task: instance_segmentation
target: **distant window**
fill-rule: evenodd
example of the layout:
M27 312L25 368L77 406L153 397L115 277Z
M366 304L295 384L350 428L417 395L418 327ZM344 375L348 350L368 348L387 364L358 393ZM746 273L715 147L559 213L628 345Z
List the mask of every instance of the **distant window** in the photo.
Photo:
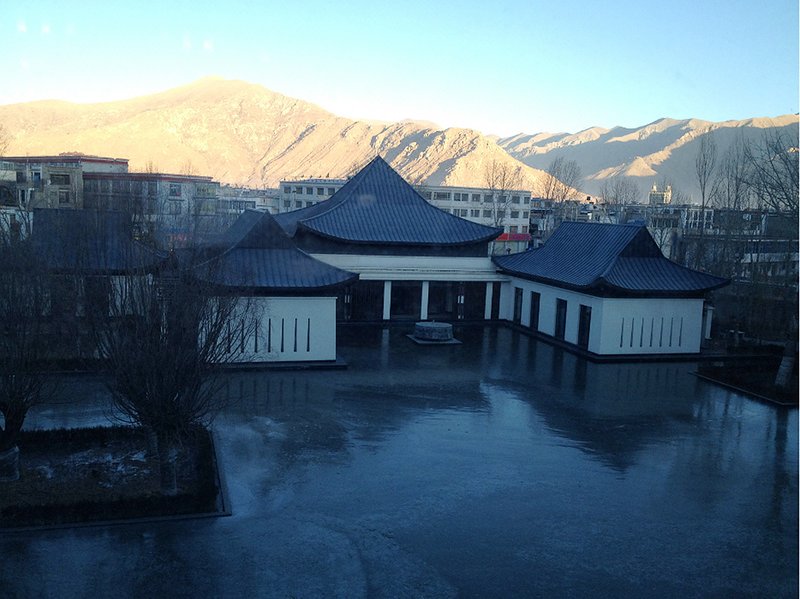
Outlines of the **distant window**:
M450 192L435 192L433 196L434 200L449 200L450 198Z
M463 209L461 210L460 211L460 216L465 217L467 217L469 212L467 209Z
M480 217L480 213L481 211L476 209L472 209L474 210L471 210L471 217Z
M291 193L291 187L289 186L284 186L283 191L287 194Z
M21 183L26 182L27 178L26 177L26 173L23 171L17 171L16 174L16 181L17 183Z
M490 210L483 210L483 217L486 218L491 218L492 216L492 211Z
M520 202L520 196L516 195L513 195L511 199L511 202L514 204L519 204Z
M524 197L523 200L523 204L528 205L531 203L531 198L529 197Z
M303 192L303 188L299 186L296 186L294 189L294 193L298 194L302 194Z
M335 192L335 188L331 187L330 186L327 190L328 195L333 195Z
M313 195L314 192L312 187L306 187L306 194L309 195Z
M305 203L306 207L310 207L310 206L314 205L314 202L312 201L308 201Z
M513 225L509 227L509 232L512 233L517 233L518 231L518 227L515 225Z
M50 180L51 184L56 185L70 185L70 174L50 174Z
M521 232L524 233L528 233L528 231L529 227L527 225L523 225L521 228Z
M286 208L290 208L291 206L291 201L289 200L284 200L283 205Z
M169 186L169 197L181 197L181 185L176 183L171 183Z
M168 210L169 214L174 215L178 215L182 213L182 202L168 202Z
M519 211L511 211L510 216L512 219L516 219L519 218Z
M325 191L323 187L318 187L316 191L317 191L317 195L320 196L324 195L324 191Z
M303 206L303 202L301 201L296 201L295 203L295 207L298 208L302 208Z
M485 194L484 197L484 202L492 202L493 200L493 195L491 194Z
M432 197L432 192L428 191L423 191L422 193L423 197L427 199L429 201L431 201Z
M472 193L472 200L475 201L480 201L481 197L482 196L478 193L474 193L473 195Z
M70 202L70 192L67 190L59 190L58 195L59 204L69 204Z
M528 219L529 217L529 213L528 211L524 211L522 212L522 216L524 219Z

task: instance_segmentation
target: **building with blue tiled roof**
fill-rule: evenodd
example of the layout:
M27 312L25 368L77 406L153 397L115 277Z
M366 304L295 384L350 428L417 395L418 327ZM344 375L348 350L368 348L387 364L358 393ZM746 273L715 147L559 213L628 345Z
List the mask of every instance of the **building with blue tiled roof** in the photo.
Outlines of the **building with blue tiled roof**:
M500 276L489 258L489 244L502 233L502 229L479 224L446 212L430 204L380 157L376 157L328 199L303 209L277 215L276 219L302 250L331 265L360 275L359 282L340 294L339 320L379 321L443 319L458 320L481 320L498 317Z
M704 311L704 297L710 291L728 284L728 280L683 267L665 258L644 225L622 225L574 222L564 222L541 248L493 259L500 271L509 277L509 282L504 286L501 313L503 317L537 333L596 355L688 354L699 352L704 332L710 324L709 317Z

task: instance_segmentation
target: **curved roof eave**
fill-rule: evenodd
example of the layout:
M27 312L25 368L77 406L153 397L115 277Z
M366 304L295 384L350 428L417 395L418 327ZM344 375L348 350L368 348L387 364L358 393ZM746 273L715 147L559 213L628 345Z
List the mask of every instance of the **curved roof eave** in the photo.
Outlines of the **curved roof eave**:
M301 229L324 238L336 241L360 245L382 245L401 246L405 245L416 246L441 246L452 247L477 243L489 242L497 238L504 231L500 228L496 229L488 235L481 238L452 242L433 242L411 241L360 240L350 239L332 235L311 227L303 221L298 221L297 225L297 229Z
M687 290L665 289L631 289L613 284L601 277L587 285L576 285L553 279L521 272L499 266L500 271L526 280L590 295L597 295L596 291L608 289L618 293L639 297L654 296L658 298L669 297L683 297L700 295L728 285L730 281L726 279L711 287Z
M633 289L612 283L603 277L599 277L593 284L591 288L604 287L621 293L632 294L639 296L654 295L659 297L670 296L679 296L700 295L723 287L729 284L730 280L724 279L715 285L690 289L665 289L661 288L649 289Z

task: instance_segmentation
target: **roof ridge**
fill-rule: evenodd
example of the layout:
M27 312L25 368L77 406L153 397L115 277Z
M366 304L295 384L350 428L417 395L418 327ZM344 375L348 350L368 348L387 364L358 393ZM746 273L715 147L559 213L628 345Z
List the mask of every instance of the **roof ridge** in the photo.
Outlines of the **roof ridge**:
M613 270L617 263L623 252L625 252L636 239L643 228L646 232L646 226L630 223L626 223L621 226L637 229L637 233L630 238L619 251L617 251L608 265L598 276L596 280L607 283L606 276ZM611 223L597 223L600 224L605 224L615 226Z
M348 198L347 194L341 193L348 188L348 193L352 193L352 190L356 190L365 178L364 174L371 165L379 159L385 163L381 157L377 155L353 176L327 200L315 205L318 206L332 202L334 204L325 206L325 208L305 218L298 219L297 226L304 225L305 221L309 221L327 214L335 210L344 204ZM337 195L341 197L336 198Z

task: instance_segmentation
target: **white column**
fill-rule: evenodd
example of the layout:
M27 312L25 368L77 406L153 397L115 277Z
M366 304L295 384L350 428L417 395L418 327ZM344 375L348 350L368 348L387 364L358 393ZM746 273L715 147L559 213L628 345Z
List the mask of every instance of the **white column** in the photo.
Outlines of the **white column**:
M384 281L383 308L383 320L389 320L390 318L391 299L392 281Z
M424 321L428 319L429 288L429 281L423 281L422 284L421 297L420 320Z
M484 319L488 320L491 319L492 302L493 298L493 282L487 282L486 285L485 313Z

